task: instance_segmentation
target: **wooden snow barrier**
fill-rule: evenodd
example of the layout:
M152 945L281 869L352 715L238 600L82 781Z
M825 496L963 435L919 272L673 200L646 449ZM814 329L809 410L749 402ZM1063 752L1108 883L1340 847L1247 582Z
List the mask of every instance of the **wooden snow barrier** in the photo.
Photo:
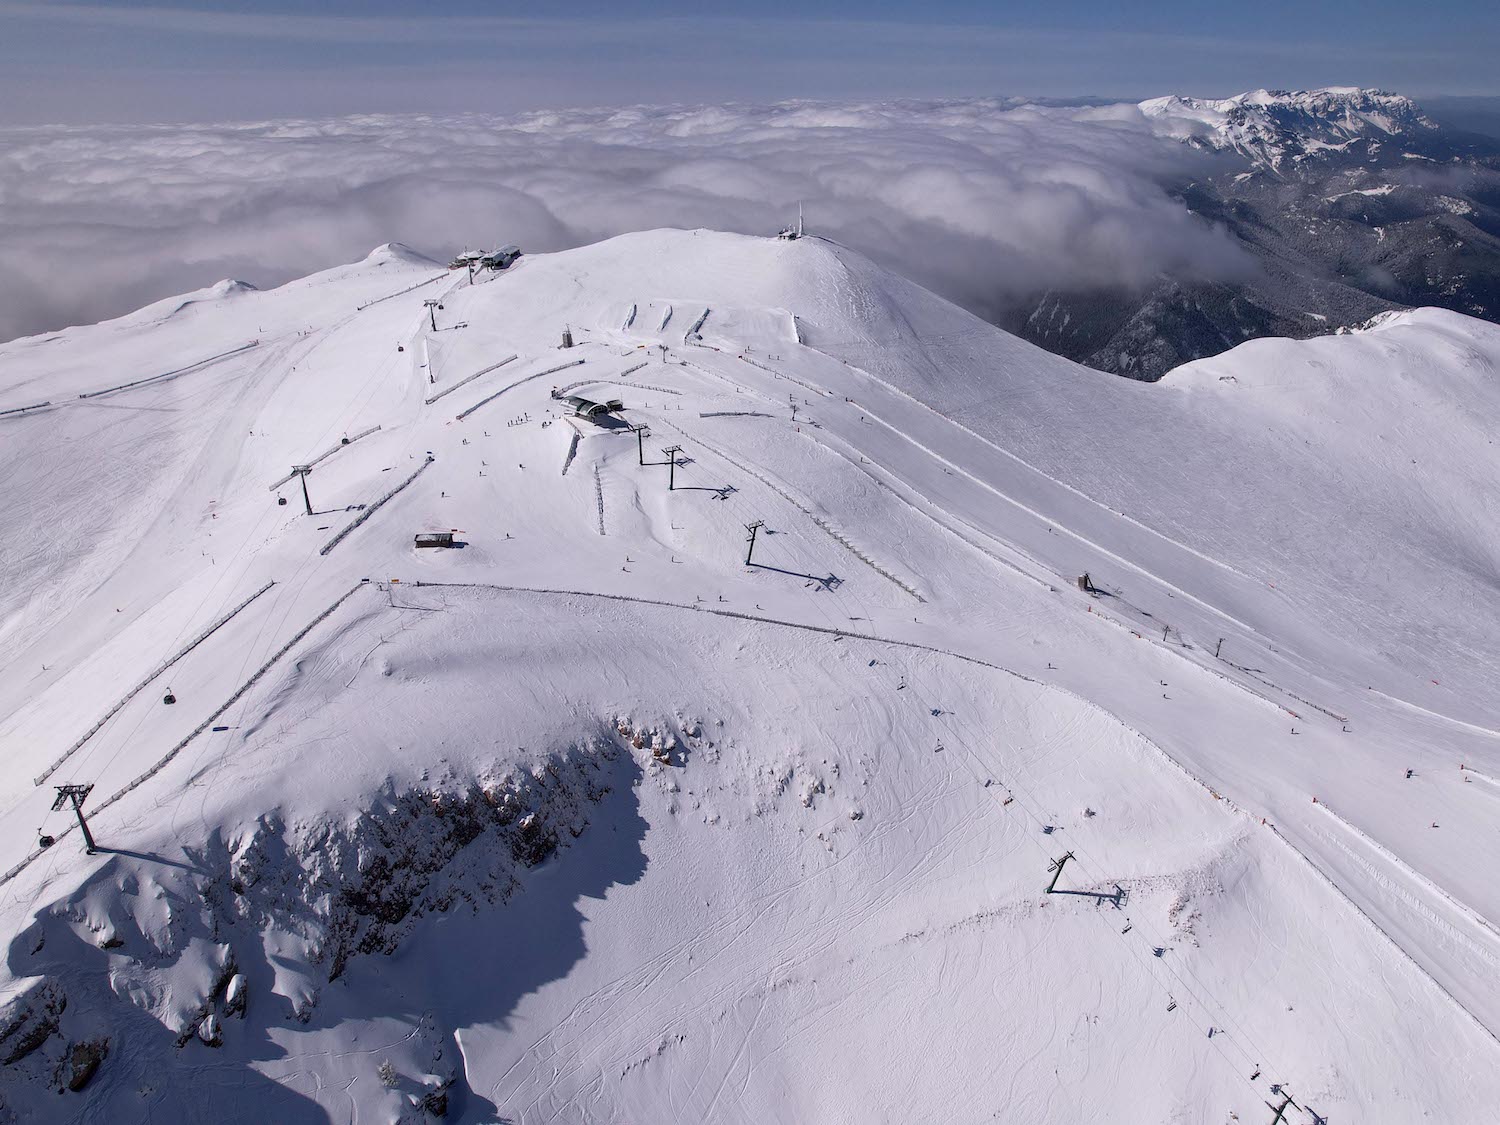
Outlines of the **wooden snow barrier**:
M464 378L424 400L425 405L431 405L446 395L456 390L470 382L515 360L519 357L513 353L505 358Z
M826 397L832 397L832 392L826 389L804 381L763 363L742 354L735 356L738 360L772 374L778 378L794 383L816 394Z
M599 463L595 461L593 468L597 511L597 528L599 535L604 536L606 532L605 523L605 504Z
M326 556L350 533L366 521L387 502L417 479L435 460L429 453L422 465L404 480L373 503L324 545L319 552L321 556Z
M160 664L132 688L91 727L38 776L34 780L34 785L40 786L140 692L267 591L276 583L270 580L258 590L214 622L174 655Z
M356 312L366 309L374 305L414 291L448 276L447 270L444 272L395 292L386 295L356 306Z
M573 440L568 443L568 455L563 460L562 475L567 476L569 471L573 466L573 458L578 457L578 443L583 440L583 435L578 432L578 426L573 426Z
M512 383L479 401L457 415L455 420L463 420L490 402L525 382L566 369L583 364L585 359L576 359L561 363L552 367L534 373Z
M90 399L154 383L181 375L259 346L260 341L257 339L232 349L194 362L173 370L95 391L79 394L78 399L83 400Z
M356 442L361 439L382 429L381 425L375 425L353 435L341 439L339 443L321 453L306 463L309 469L343 448ZM275 491L295 477L296 473L292 472L270 485L268 490Z

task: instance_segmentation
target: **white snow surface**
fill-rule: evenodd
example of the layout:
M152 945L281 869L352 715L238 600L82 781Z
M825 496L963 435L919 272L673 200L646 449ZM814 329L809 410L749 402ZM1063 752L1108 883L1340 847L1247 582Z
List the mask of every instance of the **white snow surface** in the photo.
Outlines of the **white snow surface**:
M0 345L0 611L4 970L0 1102L17 1120L358 1121L801 1121L1267 1121L1286 1095L1288 1122L1492 1122L1500 1109L1500 836L1500 500L1500 327L1426 308L1321 340L1257 340L1146 385L1095 372L1031 347L833 243L664 229L521 262L474 285L401 246L270 291L225 282L108 323ZM553 391L625 403L619 427L568 419ZM92 857L52 786L91 782ZM82 1043L108 1046L88 1085L62 1094ZM414 534L452 529L460 547L419 551ZM291 466L309 463L310 517Z
M1172 95L1142 101L1138 106L1161 135L1214 148L1234 150L1269 168L1279 169L1285 161L1302 159L1322 149L1345 147L1353 140L1428 133L1439 128L1410 98L1390 92L1354 87L1329 87L1307 91L1251 91L1218 100Z

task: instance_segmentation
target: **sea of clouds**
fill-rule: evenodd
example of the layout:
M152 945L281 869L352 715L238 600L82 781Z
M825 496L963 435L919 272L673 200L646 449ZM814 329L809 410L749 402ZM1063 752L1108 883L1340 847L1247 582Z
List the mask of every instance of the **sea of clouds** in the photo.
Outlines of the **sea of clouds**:
M535 113L517 116L376 116L216 125L54 127L0 130L0 340L118 315L151 301L233 276L264 287L362 256L376 244L397 240L440 258L457 249L515 242L532 251L561 249L626 231L666 226L771 233L794 218L801 200L811 230L843 241L982 314L1049 289L1143 284L1160 275L1229 279L1253 267L1227 234L1190 214L1169 189L1209 170L1210 155L1157 134L1135 106L1043 106L987 99L962 101L643 108Z

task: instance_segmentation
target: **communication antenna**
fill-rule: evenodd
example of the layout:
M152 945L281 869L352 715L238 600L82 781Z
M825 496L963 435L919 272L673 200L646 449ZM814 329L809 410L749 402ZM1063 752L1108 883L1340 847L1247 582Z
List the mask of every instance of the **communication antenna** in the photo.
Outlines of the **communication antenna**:
M799 199L799 207L797 231L797 235L800 239L804 234L803 211L803 204Z

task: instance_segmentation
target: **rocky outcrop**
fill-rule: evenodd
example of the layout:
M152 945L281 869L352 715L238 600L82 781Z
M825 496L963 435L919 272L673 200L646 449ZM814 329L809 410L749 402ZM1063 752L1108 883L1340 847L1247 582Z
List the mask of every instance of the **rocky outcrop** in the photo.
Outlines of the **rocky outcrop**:
M270 816L232 852L218 857L221 875L203 896L226 923L250 921L259 929L272 927L296 931L311 940L331 979L337 979L354 955L393 951L417 918L458 907L503 901L516 891L518 872L545 862L564 840L577 837L588 827L588 810L611 790L610 767L623 750L608 736L594 738L526 767L457 787L417 788L402 792L387 791L352 824L291 827Z
M60 984L47 978L38 982L0 1009L0 1065L12 1065L34 1052L59 1031L61 1016L68 1002Z

